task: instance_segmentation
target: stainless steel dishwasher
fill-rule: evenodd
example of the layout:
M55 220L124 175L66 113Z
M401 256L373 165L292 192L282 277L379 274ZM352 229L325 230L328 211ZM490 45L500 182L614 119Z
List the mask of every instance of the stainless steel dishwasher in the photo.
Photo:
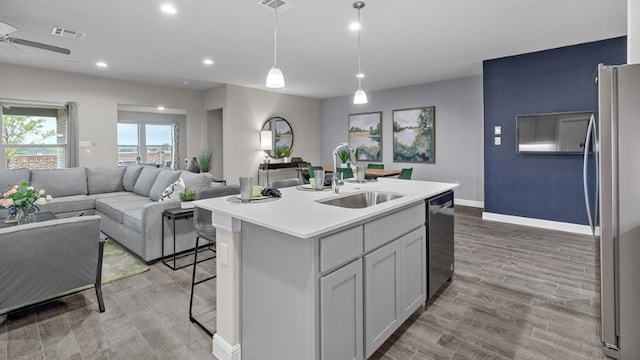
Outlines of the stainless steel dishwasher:
M427 280L428 298L432 298L445 283L452 278L454 270L454 199L452 190L443 194L427 200L428 218L427 216L428 238L427 255L428 259L427 270L428 268Z

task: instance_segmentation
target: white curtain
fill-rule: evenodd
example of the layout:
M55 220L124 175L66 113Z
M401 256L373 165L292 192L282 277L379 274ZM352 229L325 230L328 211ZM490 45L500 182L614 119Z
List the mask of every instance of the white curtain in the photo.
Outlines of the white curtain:
M173 122L172 125L173 146L173 150L172 169L175 169L173 170L179 169L180 165L179 158L180 160L178 148L179 150L179 123L177 122Z
M78 131L79 127L78 110L78 104L75 102L68 102L66 108L67 106L67 152L66 156L67 158L67 162L66 167L71 168L79 166L79 138Z

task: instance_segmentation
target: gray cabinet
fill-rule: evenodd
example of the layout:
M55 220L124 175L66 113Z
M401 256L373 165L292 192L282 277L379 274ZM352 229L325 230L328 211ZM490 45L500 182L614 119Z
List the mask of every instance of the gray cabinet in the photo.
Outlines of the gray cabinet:
M365 289L366 304L365 309L365 353L368 358L396 329L400 323L399 305L400 297L400 241L395 241L369 254L364 257Z
M423 226L364 256L365 300L365 357L371 356L375 351L425 300L425 262L426 230Z
M320 313L321 343L320 347L321 359L326 360L336 360L341 359L358 360L363 359L362 339L363 333L363 295L362 260L358 259L321 278L320 283L321 298L320 305Z
M423 226L399 239L401 250L401 276L401 287L400 306L402 319L406 319L426 301L426 294L427 290L425 285L426 281L426 228Z

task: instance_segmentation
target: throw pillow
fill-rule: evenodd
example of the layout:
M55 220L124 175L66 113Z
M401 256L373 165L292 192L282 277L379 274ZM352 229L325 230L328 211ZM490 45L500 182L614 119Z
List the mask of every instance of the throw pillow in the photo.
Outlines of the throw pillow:
M175 199L179 199L179 194L185 190L185 185L184 181L181 177L166 188L161 195L158 201L161 202Z

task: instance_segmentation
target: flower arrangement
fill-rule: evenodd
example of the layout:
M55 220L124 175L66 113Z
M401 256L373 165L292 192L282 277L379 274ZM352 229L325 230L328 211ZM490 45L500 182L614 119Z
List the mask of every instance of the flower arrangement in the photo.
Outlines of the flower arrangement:
M39 210L39 205L43 205L52 200L52 196L46 194L44 189L36 189L27 182L22 182L21 184L12 186L8 191L3 193L0 199L0 206L8 208L9 212L9 215L14 216L19 212L22 214L32 214Z

